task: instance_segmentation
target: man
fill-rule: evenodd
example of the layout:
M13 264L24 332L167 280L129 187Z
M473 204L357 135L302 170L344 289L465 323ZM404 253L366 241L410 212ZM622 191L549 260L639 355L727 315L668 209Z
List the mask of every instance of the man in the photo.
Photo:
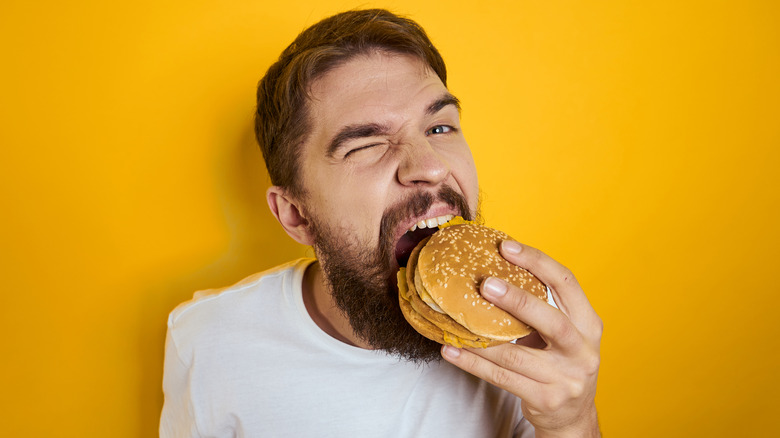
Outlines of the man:
M269 207L287 233L296 241L314 247L318 260L299 260L253 276L229 288L200 293L170 314L163 390L166 396L160 429L162 436L330 436L334 437L413 436L599 436L594 402L602 325L570 271L537 250L512 241L501 244L504 258L531 271L550 287L560 311L494 278L481 284L483 296L538 329L539 336L483 350L443 348L417 334L404 320L398 307L395 271L417 239L409 228L455 215L477 217L479 193L475 166L460 127L458 100L447 90L445 64L420 27L413 22L382 10L350 11L328 18L304 31L269 70L259 85L256 131L273 184L266 194Z

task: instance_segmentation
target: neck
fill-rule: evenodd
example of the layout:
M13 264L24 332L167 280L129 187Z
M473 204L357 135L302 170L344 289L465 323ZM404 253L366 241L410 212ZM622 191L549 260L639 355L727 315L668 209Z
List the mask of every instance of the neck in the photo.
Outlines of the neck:
M372 349L354 333L347 318L336 305L329 289L328 283L318 261L311 264L305 272L302 285L303 291L303 298L306 309L312 319L320 329L333 338L350 345L365 349Z

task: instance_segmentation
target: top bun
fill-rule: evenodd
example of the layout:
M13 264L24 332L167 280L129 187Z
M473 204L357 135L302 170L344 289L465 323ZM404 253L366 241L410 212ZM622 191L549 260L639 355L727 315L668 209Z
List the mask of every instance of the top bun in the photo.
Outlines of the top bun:
M547 300L547 287L528 271L505 260L499 253L500 242L511 238L503 232L476 224L463 224L446 227L435 233L421 249L415 270L425 291L441 310L474 334L496 340L511 341L528 335L533 329L483 298L479 292L479 286L488 277L496 277L535 295L542 300Z

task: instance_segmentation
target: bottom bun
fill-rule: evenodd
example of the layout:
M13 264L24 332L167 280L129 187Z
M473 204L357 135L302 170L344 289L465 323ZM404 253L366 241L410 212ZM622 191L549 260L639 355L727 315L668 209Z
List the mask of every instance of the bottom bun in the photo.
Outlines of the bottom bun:
M400 268L398 273L399 303L402 313L407 321L418 333L431 340L441 344L451 345L458 348L468 347L471 348L485 348L501 344L508 342L506 341L489 339L472 334L469 336L459 336L451 332L461 333L467 330L452 320L453 327L451 331L440 327L424 317L422 314L416 311L412 303L414 292L409 290L406 278L406 268Z

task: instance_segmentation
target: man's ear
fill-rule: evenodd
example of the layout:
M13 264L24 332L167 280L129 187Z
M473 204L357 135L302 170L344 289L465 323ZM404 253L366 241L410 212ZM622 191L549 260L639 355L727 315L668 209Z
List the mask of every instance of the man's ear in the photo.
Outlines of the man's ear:
M298 201L292 198L282 187L276 186L272 186L266 191L266 196L269 207L272 213L282 226L289 236L299 243L306 245L313 245L313 237L310 232L308 220L302 214Z

